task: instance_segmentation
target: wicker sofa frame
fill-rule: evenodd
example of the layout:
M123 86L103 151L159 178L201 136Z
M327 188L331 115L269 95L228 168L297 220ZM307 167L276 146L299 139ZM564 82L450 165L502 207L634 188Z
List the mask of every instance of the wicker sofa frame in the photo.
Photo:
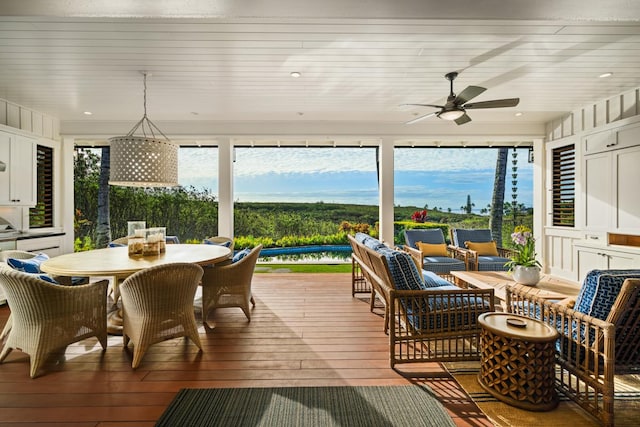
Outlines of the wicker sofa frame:
M565 305L542 299L528 294L526 290L518 290L508 287L506 301L508 310L513 313L539 319L557 329L561 336L556 357L557 372L556 381L558 388L568 397L607 426L614 426L614 374L640 373L640 279L626 279L605 321L580 313Z
M385 304L385 329L389 336L389 349L390 365L393 369L396 364L405 363L434 362L480 360L479 336L481 327L477 324L477 318L481 313L494 311L494 289L485 290L475 289L462 289L452 286L448 289L399 290L394 287L386 257L382 254L365 246L349 236L350 243L354 249L353 260L365 280L370 283L372 296L379 295ZM465 303L472 300L472 304Z

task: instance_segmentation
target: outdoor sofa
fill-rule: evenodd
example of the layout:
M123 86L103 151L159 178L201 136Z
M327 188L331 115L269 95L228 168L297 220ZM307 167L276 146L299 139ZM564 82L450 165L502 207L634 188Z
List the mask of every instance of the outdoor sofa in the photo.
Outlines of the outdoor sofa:
M481 313L494 311L494 290L461 289L432 272L418 270L414 259L406 252L388 247L378 240L364 233L348 237L353 250L353 262L358 274L353 274L371 286L371 298L379 297L385 306L385 330L389 335L390 364L392 368L398 363L479 360L479 339L480 327L476 320Z

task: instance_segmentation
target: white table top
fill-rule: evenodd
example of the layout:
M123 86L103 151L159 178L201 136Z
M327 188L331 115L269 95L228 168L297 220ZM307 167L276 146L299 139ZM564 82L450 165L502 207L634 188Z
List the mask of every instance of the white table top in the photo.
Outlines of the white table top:
M223 246L202 244L167 244L166 252L157 256L149 256L134 258L128 256L128 247L107 248L66 254L54 257L42 263L40 269L46 273L58 276L114 276L120 278L124 278L136 272L149 267L170 263L181 262L187 262L202 265L214 264L228 258L231 254L230 249Z

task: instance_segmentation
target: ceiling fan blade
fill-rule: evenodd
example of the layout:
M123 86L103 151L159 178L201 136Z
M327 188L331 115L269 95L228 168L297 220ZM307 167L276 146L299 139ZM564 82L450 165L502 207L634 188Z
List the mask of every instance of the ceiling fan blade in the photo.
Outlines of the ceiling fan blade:
M406 122L405 124L412 124L417 122L428 118L433 116L437 114L437 112L433 112L422 116L417 117L411 120Z
M470 122L472 119L465 113L464 115L455 120L456 124L459 125L461 125Z
M461 93L457 95L455 101L455 105L459 106L474 98L484 92L486 88L475 86L469 86L464 89Z
M406 104L401 104L398 106L413 106L428 107L439 108L443 108L445 107L440 105L424 104L420 104L408 103Z
M474 103L466 104L462 107L465 109L471 109L492 108L513 107L518 105L519 101L519 98L512 98L510 99L505 99L485 101Z

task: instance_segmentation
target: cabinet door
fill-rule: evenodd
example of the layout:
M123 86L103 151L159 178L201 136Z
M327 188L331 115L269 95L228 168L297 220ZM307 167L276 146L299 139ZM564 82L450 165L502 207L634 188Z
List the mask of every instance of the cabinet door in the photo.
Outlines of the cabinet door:
M584 227L590 230L606 230L610 227L611 221L610 222L612 203L612 169L610 153L601 153L584 157L583 181L584 185Z
M5 165L5 170L0 172L0 206L11 204L10 189L11 157L11 134L0 132L0 161Z
M614 227L627 232L640 232L640 188L640 146L617 151L613 153L613 159L616 172L615 176L616 182L616 190L614 194Z
M588 249L580 248L577 250L578 270L578 275L579 283L583 282L584 278L588 272L594 269L609 269L609 260L607 255L602 251L594 249Z
M12 152L11 158L12 164L18 166L12 168L11 181L11 197L15 204L23 206L35 206L37 198L36 191L36 181L37 177L36 162L36 143L33 139L17 136L11 146Z
M638 268L638 258L630 254L613 252L609 254L609 269L634 269Z

